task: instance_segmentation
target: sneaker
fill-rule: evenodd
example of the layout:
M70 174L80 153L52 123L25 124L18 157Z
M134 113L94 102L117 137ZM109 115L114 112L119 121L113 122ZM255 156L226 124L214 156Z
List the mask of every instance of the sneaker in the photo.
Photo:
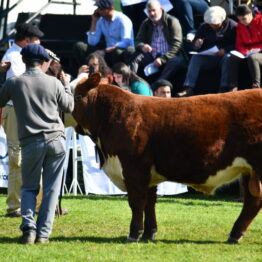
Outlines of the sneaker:
M22 234L21 242L19 243L24 244L34 244L36 239L36 230L32 229L27 229L29 230L23 231L23 236Z
M35 241L36 244L44 244L49 243L49 238L47 237L37 237Z
M193 33L188 33L186 36L186 41L191 42L194 40L195 36L195 34Z
M68 209L64 208L62 208L61 213L58 211L61 211L57 208L56 207L55 214L56 216L61 215L65 215L69 213Z
M21 211L20 210L17 210L10 212L5 215L5 217L9 217L12 218L17 217L21 217Z
M188 97L193 95L194 93L193 88L189 87L185 87L185 90L179 93L177 93L177 96L180 97Z
M253 83L252 85L252 89L256 88L260 88L260 85L257 83Z

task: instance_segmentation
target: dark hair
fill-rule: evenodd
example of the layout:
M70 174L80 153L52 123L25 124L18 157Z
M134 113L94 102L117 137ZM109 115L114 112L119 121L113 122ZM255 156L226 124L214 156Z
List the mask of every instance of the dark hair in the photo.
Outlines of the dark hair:
M63 69L61 64L58 62L54 60L52 60L46 72L47 75L53 76L57 78L59 78L59 76L60 76Z
M236 13L235 11L236 16L244 16L248 14L252 13L252 11L249 7L249 6L245 4L243 4L239 5L236 9Z
M96 52L95 52L91 53L91 54L87 56L86 61L87 66L89 62L92 59L98 59L99 67L99 72L101 73L102 77L106 77L111 73L111 69L108 66L106 62L103 57Z
M112 68L112 72L114 73L121 74L123 78L123 82L128 86L132 85L130 84L136 81L141 81L147 84L147 82L142 78L138 76L135 72L131 71L131 70L125 63L119 62L120 63L116 63Z
M27 65L25 66L34 67L40 65L42 65L44 61L45 60L33 60L23 57L22 56L23 62Z
M154 91L156 91L159 87L164 86L169 86L171 91L173 89L173 85L168 80L162 79L160 79L156 81L151 85L151 89Z

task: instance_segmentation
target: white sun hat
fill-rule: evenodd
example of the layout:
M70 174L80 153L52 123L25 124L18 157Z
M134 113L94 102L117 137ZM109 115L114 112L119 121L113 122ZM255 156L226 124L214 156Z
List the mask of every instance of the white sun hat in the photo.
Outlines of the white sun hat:
M222 7L218 6L211 6L204 14L204 19L205 23L217 25L217 24L221 24L226 18L226 13L224 9Z

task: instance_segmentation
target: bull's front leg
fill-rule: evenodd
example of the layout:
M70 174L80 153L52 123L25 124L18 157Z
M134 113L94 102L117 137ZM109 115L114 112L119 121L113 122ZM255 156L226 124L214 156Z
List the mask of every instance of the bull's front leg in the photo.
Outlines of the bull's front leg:
M132 216L130 226L130 232L127 241L130 242L135 242L139 241L139 237L143 232L143 214L146 203L146 191L145 187L144 190L140 187L139 189L135 187L128 190L128 199L129 205L132 211Z
M157 224L156 220L155 207L157 196L156 191L157 193L157 187L155 186L149 189L148 189L146 206L145 207L145 211L144 228L144 232L142 236L142 239L145 240L154 240L155 238L155 234L157 231Z
M242 210L232 229L230 234L229 235L228 242L231 243L238 243L241 238L254 218L258 213L262 206L262 201L260 197L256 197L251 195L248 188L248 183L250 178L248 176L244 176L243 178L244 196L244 202Z

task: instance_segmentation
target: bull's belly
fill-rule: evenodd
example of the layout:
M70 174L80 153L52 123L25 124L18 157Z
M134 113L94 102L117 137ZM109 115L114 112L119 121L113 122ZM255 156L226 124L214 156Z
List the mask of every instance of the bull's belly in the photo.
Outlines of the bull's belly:
M206 194L213 194L216 189L220 186L224 184L229 183L237 179L241 174L252 175L253 170L250 164L243 158L238 157L233 160L231 167L229 166L223 170L219 170L215 175L210 175L205 182L201 184L192 184L185 181L184 184L192 187L198 191L200 191ZM127 192L126 186L124 181L123 170L121 163L118 156L112 156L107 158L102 168L103 170L115 185L122 191ZM150 187L157 185L162 182L167 181L166 177L158 173L157 172L154 166L152 166L151 171L151 177L150 181L149 186Z
M123 172L122 166L118 156L111 156L113 157L108 157L105 161L104 165L103 165L102 169L114 184L121 190L125 192L127 192L126 186L124 181Z
M185 184L192 187L198 191L200 191L206 194L213 194L218 187L224 184L229 183L237 179L242 174L251 175L253 171L252 167L251 166L244 158L238 157L233 160L231 167L229 166L223 170L219 170L215 175L210 175L205 182L206 183L198 184L193 184L187 183L183 183ZM163 175L157 173L154 166L151 170L151 174L150 187L151 187L167 180Z

